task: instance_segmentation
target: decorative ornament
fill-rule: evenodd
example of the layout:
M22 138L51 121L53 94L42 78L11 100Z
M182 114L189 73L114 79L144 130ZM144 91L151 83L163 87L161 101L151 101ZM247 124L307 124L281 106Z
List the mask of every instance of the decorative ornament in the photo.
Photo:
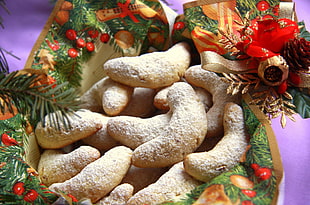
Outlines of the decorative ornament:
M62 26L69 21L70 15L70 10L74 9L73 8L73 4L72 3L68 1L64 1L63 4L62 4L60 9L57 13L55 17L55 21L60 25Z
M288 77L288 66L285 61L283 57L278 55L279 56L274 56L266 59L266 60L260 62L259 66L258 67L258 75L265 84L271 86L277 86L284 82Z
M145 4L137 0L136 0L134 4L132 4L130 0L126 0L126 2L124 3L118 2L117 5L118 7L115 8L101 9L96 12L96 16L99 21L106 21L117 18L122 18L129 17L132 22L136 23L140 23L139 19L137 19L136 15L139 15L144 18L155 18L153 17L160 15L156 11L149 7ZM164 18L163 20L167 21L166 17L159 16L160 18Z
M286 117L295 121L294 115L296 106L292 103L293 97L288 91L289 87L298 87L309 88L310 64L310 42L303 38L299 37L300 31L296 22L286 18L278 18L266 16L249 20L250 13L248 12L243 19L237 9L236 12L242 21L235 21L235 23L242 27L238 30L240 35L238 36L228 28L225 31L219 28L219 32L223 38L217 41L225 46L224 48L239 61L229 60L224 61L217 57L218 63L213 60L208 52L215 52L219 55L223 55L223 51L217 50L213 50L202 53L202 62L206 63L201 66L205 69L214 71L223 75L223 80L227 81L230 85L227 89L227 93L234 95L240 92L243 94L250 93L252 97L251 104L257 105L263 113L265 113L269 120L281 116L280 121L283 128L286 124ZM262 0L255 5L260 11L269 10L270 6L266 1ZM221 67L214 68L214 64L226 65Z
M4 145L9 146L13 146L18 145L18 143L14 138L10 137L7 133L3 133L1 136L1 141Z
M130 32L126 30L121 30L119 31L114 35L115 41L119 47L124 48L122 49L127 49L133 46L135 38L134 37L131 32Z
M39 64L42 64L42 69L45 70L45 69L47 70L51 69L49 70L54 70L54 65L56 65L56 62L54 60L54 55L50 54L50 52L49 51L45 49L41 49L38 55L39 59L40 57Z
M303 71L309 71L310 69L310 57L309 59L310 53L310 42L308 41L304 38L294 38L286 43L283 50L282 54L286 60L290 68L290 71L296 72Z

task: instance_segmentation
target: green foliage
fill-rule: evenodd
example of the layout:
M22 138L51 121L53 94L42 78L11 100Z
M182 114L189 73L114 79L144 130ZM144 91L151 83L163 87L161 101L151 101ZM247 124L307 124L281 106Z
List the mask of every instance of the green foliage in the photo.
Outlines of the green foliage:
M56 194L47 189L45 185L41 184L38 178L32 174L31 167L23 160L24 150L22 146L0 146L0 157L1 161L0 174L0 204L5 201L5 204L50 204L54 202L58 198ZM33 198L34 202L28 202L23 199L29 191L31 191L38 194L37 198ZM15 186L17 183L22 184L23 189L17 189Z
M1 48L0 49L0 73L7 74L9 71L8 65L4 54Z
M309 93L307 93L309 89L305 90L304 90L297 88L289 88L288 91L292 96L293 98L292 103L296 106L295 111L300 114L301 117L304 118L310 118L310 98Z
M302 22L299 22L298 24L300 28L300 37L304 38L308 41L310 41L310 34L306 29L305 24L302 20Z
M251 12L250 19L254 19L259 16L263 16L268 15L275 16L274 11L277 10L277 7L280 1L278 0L268 0L264 1L269 5L269 8L263 11L261 11L258 9L257 8L257 3L261 1L259 0L238 0L237 3L237 7L243 17L247 12Z
M79 108L78 107L77 94L73 88L67 88L68 83L64 83L59 85L35 85L35 83L39 81L37 75L31 74L33 75L25 74L21 75L17 75L17 72L13 72L7 75L2 74L0 77L0 99L2 100L0 104L0 112L4 114L6 107L13 114L13 106L16 107L17 111L28 118L30 123L34 126L40 121L44 122L44 118L47 114L55 112L58 110L60 111L61 115L56 116L52 117L52 125L59 126L59 122L67 122L67 114Z
M192 30L196 27L194 26L198 26L206 30L210 31L214 33L217 33L218 25L218 21L212 19L207 17L208 16L204 15L201 7L197 6L198 7L193 7L185 9L184 14L186 16L187 24L189 30Z

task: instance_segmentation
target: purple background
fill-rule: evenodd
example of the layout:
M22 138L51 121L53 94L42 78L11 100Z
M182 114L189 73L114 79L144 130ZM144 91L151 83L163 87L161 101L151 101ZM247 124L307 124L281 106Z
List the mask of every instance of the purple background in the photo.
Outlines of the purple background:
M284 205L303 204L310 203L310 196L309 192L310 188L310 137L308 131L310 123L310 119L305 120L296 115L297 122L288 121L286 128L282 129L279 123L279 119L274 119L272 125L277 138L285 172L285 180ZM4 48L20 58L19 60L7 55L10 71L15 70L22 69L32 48L53 8L53 5L47 0L7 0L6 2L11 14L9 15L0 7L0 14L4 19L5 30L0 28L0 47ZM308 30L310 30L310 19L307 13L310 9L310 1L306 0L295 0L298 19L300 21L305 20ZM186 0L172 0L174 8L178 9L179 13L182 13L182 2L186 2Z

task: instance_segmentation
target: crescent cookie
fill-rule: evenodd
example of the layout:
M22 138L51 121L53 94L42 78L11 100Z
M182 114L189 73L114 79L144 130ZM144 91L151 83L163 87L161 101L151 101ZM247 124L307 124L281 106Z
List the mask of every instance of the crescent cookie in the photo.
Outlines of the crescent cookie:
M144 54L139 56L129 57L123 57L111 59L106 62L103 67L104 69L104 73L112 79L120 83L134 87L158 88L170 85L180 80L189 66L191 60L190 47L186 42L182 42L173 46L166 51L161 51Z
M69 153L65 154L62 150L45 150L41 155L40 160L38 166L38 170L39 176L41 180L45 185L49 186L54 183L64 182L65 180L69 179L79 173L85 166L99 158L100 158L100 152L96 149L92 147L88 146L82 146Z
M178 162L180 163L175 164L154 183L141 190L132 196L127 203L127 205L140 205L145 204L152 205L159 204L168 200L174 199L174 198L183 196L192 190L203 182L196 180L185 172L183 166L183 162Z
M224 136L211 151L203 152L192 153L186 156L184 160L184 167L186 172L195 178L202 181L206 182L225 171L227 171L235 166L239 162L241 157L245 151L248 143L246 138L247 136L244 121L242 108L238 105L234 103L227 103L224 109Z
M81 139L85 138L92 135L100 129L102 128L102 123L100 122L101 114L93 112L86 110L77 110L74 114L70 115L70 123L71 127L67 129L61 122L60 125L60 129L56 129L55 127L51 126L51 122L48 115L45 118L45 127L42 122L39 122L35 130L35 134L39 145L45 149L58 149L66 146ZM52 115L56 115L59 113L52 113Z
M226 90L229 85L220 78L216 73L202 69L201 65L193 66L188 69L185 74L185 79L191 84L195 86L205 88L210 94L211 92L213 104L207 113L208 125L208 130L207 137L215 137L223 135L223 117L224 107L227 102L232 102L239 103L241 98L238 94L233 96L229 94L227 94Z
M110 194L99 201L98 205L126 205L127 202L133 194L134 188L131 184L125 183L119 185L112 190Z
M205 109L203 103L198 98L193 88L188 84L184 82L178 82L173 84L167 95L170 109L169 114L171 113L171 117L168 124L162 129L160 134L155 138L139 146L134 150L132 160L133 165L140 167L165 167L174 164L183 160L187 154L194 152L204 139L207 132L207 121Z
M156 110L155 106L153 104L153 99L155 95L155 91L154 89L139 87L135 87L133 93L129 102L125 109L118 115L123 115L141 117L149 117L153 115Z
M70 179L62 183L58 183L52 184L49 188L55 191L62 191L77 197L79 199L88 198L94 203L105 196L116 187L120 183L130 167L131 163L132 151L131 149L124 146L118 146L107 151L102 157L91 163L86 166L81 172Z
M103 115L97 121L102 123L102 128L97 131L97 132L90 136L82 139L82 142L88 145L92 146L96 148L100 151L106 151L120 144L119 143L119 142L109 135L107 131L107 124L109 120L111 117Z
M80 97L81 103L81 108L90 110L94 112L104 112L108 115L113 116L117 115L125 109L131 98L133 92L133 88L119 83L114 81L108 77L105 77L96 83Z
M114 139L127 146L134 149L146 142L147 142L161 135L162 131L169 121L172 115L169 114L163 114L148 118L141 118L129 116L120 116L114 117L109 120L107 124L107 128L109 135L113 137Z

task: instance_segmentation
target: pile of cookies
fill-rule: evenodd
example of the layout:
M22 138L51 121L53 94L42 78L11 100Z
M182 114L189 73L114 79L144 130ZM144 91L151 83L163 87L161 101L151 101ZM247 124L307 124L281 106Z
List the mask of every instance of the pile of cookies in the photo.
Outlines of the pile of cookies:
M199 185L228 170L238 163L247 146L246 134L242 110L240 106L240 96L231 96L226 94L227 85L217 74L202 69L200 65L191 66L190 46L184 42L173 45L169 50L149 53L134 57L122 57L109 60L103 66L106 76L95 84L81 96L81 109L71 116L71 127L68 131L64 126L59 130L52 127L47 115L45 127L40 122L35 130L38 143L44 150L39 161L38 170L39 176L42 182L55 192L65 192L74 196L78 199L88 198L92 203L105 204L126 204L130 205L155 204L181 197Z

